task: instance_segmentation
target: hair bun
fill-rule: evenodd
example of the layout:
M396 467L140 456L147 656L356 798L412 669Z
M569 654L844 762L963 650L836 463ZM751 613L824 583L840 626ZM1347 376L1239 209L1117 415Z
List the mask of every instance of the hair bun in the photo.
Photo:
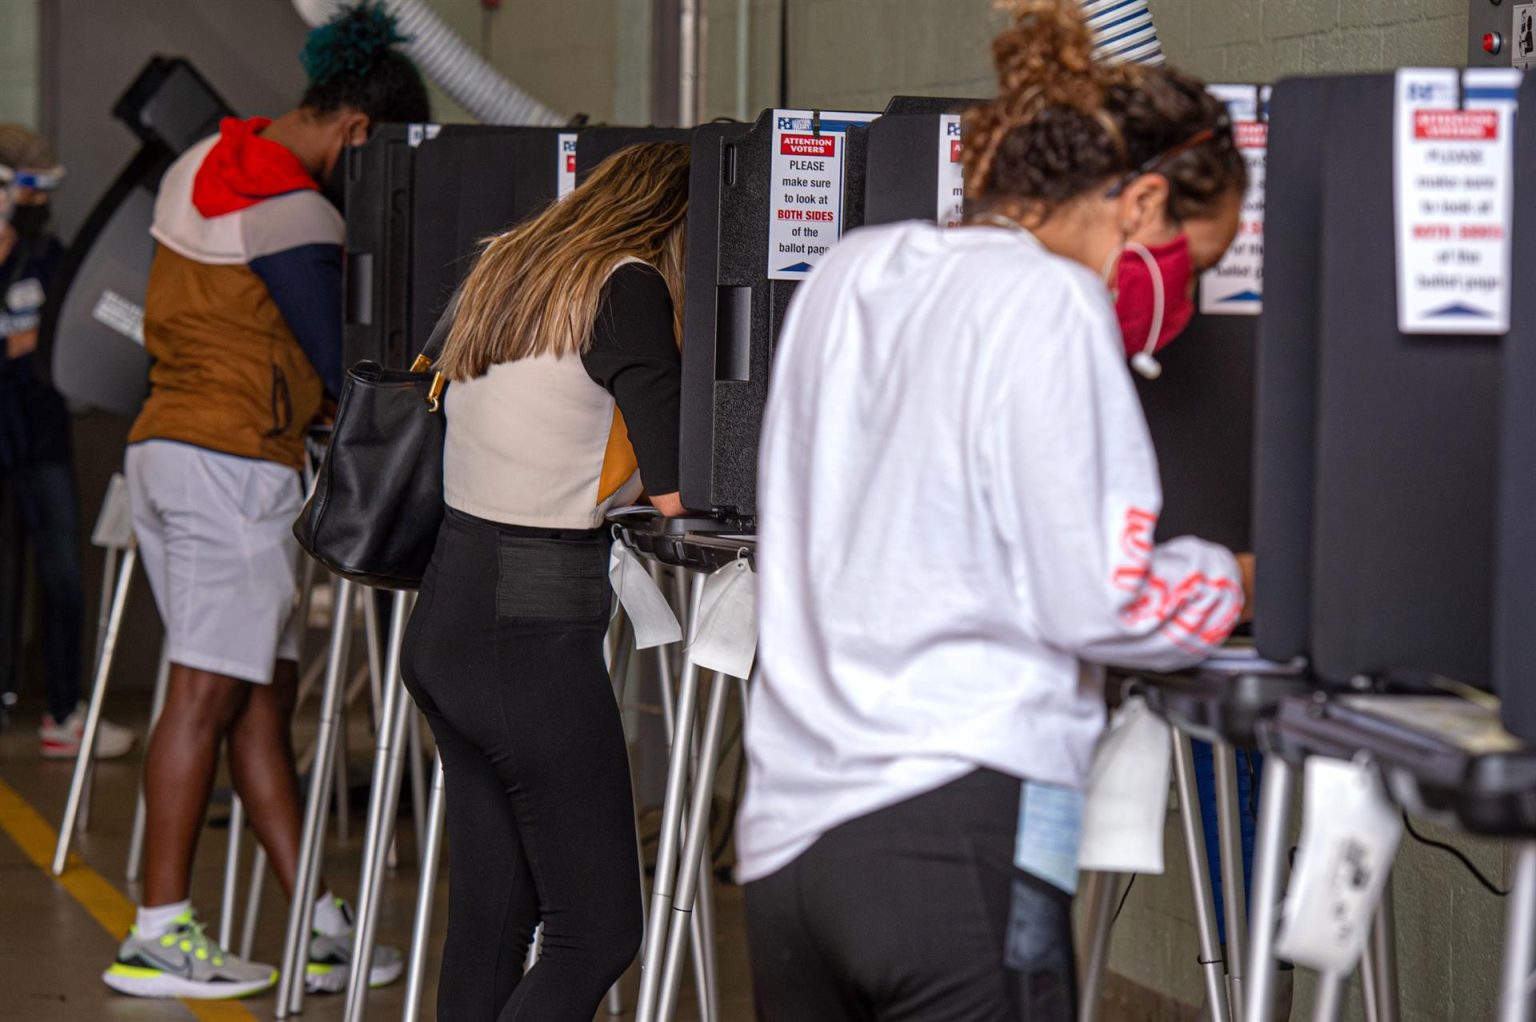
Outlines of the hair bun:
M312 85L322 86L347 78L364 78L371 74L396 45L409 39L400 33L397 19L385 9L383 0L362 0L355 6L347 7L328 22L309 33L300 59Z

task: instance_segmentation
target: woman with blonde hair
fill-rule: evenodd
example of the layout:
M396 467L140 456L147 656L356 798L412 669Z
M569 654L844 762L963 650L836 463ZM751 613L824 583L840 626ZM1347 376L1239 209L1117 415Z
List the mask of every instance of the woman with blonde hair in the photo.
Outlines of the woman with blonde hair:
M610 608L605 513L646 493L664 513L680 514L677 469L684 238L689 176L689 147L670 143L634 146L613 156L569 196L526 225L489 241L463 286L441 364L448 379L444 462L445 520L409 627L405 659L406 684L431 723L446 771L451 903L437 1007L444 1022L590 1022L606 991L631 963L640 942L643 920L626 744L602 655ZM542 956L525 977L521 969L530 938L543 923Z

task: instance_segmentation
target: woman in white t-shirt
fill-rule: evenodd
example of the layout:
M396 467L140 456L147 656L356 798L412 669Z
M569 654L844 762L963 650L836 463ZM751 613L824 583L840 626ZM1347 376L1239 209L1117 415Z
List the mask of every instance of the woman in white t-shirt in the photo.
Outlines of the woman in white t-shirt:
M1075 1015L1070 909L1075 873L1074 814L1104 716L1101 664L1174 670L1200 661L1244 616L1252 562L1194 538L1153 544L1162 499L1152 445L1126 362L1127 350L1163 344L1189 320L1192 271L1217 259L1233 240L1246 174L1222 106L1196 81L1171 70L1095 65L1092 39L1073 0L1017 0L1015 23L994 42L1001 92L965 121L969 226L948 231L917 222L854 232L795 295L777 351L760 459L761 676L747 725L750 778L738 833L758 1014L767 1022L1070 1019Z

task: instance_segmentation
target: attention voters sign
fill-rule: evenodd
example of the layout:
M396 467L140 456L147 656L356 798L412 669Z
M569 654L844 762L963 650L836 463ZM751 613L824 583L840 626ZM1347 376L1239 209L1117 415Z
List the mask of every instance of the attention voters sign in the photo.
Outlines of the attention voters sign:
M844 200L847 136L850 129L874 120L877 114L836 112L819 113L807 110L775 110L770 189L770 221L768 252L768 278L776 280L804 280L840 237L844 226Z
M1509 330L1513 180L1513 139L1520 72L1512 69L1411 69L1402 69L1396 75L1395 156L1396 246L1399 330L1406 334L1497 335Z

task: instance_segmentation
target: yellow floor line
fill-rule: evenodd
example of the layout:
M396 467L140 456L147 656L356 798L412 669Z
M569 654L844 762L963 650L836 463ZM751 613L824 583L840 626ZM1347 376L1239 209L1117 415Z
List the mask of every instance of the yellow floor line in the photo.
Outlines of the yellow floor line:
M0 780L0 828L37 867L67 893L116 940L122 940L133 923L136 911L134 904L103 877L72 852L69 857L64 875L58 878L51 877L51 864L58 834L32 807L4 782ZM181 1000L181 1004L197 1018L206 1022L254 1022L258 1017L238 1001L207 1001Z

